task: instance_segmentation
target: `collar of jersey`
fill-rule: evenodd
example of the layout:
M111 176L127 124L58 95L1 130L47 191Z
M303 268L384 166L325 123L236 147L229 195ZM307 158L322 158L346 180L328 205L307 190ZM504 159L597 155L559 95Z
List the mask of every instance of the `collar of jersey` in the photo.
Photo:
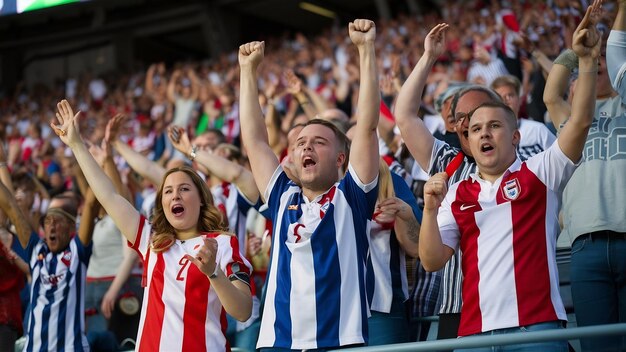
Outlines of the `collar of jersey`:
M521 168L522 163L519 157L516 157L515 161L511 164L507 170L493 183L495 184L499 184L503 178L512 173L520 170ZM483 183L489 183L489 182L485 180L479 175L480 171L477 167L476 172L471 174L470 175L471 179L476 182Z

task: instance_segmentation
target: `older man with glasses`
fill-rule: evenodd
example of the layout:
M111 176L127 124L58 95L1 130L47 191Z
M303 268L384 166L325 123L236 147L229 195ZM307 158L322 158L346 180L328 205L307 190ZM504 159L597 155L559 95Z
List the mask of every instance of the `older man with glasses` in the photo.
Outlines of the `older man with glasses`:
M425 52L416 65L413 71L402 87L397 99L395 111L396 121L405 142L411 154L425 171L432 175L445 171L449 174L449 185L468 178L470 174L476 172L476 164L472 156L467 139L468 133L468 123L467 114L482 103L490 101L501 102L500 97L487 87L472 85L459 90L452 99L451 114L454 118L453 122L462 148L457 148L433 136L418 116L422 93L429 73L436 60L445 51L445 34L448 24L439 24L432 29L425 39ZM440 293L441 299L438 339L457 337L462 302L461 297L461 287L462 277L460 265L460 253L456 252L444 267Z

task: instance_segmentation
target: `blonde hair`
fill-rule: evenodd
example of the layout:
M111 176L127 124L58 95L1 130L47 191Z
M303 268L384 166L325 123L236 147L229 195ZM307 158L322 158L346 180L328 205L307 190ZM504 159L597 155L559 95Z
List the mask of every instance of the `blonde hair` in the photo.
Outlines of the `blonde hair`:
M170 175L176 172L183 172L189 176L198 190L201 202L200 207L200 214L196 225L198 232L218 232L222 233L227 231L222 214L214 205L213 198L206 184L195 171L195 170L188 166L183 166L170 169L166 172L157 193L154 210L154 216L152 222L152 226L153 234L151 238L151 247L154 252L162 252L167 250L175 243L176 235L176 229L170 224L165 215L162 203L162 197L165 180Z
M393 186L393 182L390 169L384 159L380 157L379 164L379 174L378 187L379 185L378 193L377 202L380 202L384 200L395 196L395 192Z

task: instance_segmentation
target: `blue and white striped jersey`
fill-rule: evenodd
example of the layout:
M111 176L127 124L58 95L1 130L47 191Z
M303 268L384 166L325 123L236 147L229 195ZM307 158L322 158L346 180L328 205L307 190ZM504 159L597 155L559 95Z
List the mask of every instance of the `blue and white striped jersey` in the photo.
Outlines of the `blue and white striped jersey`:
M26 250L32 276L31 287L30 305L26 336L27 340L24 351L44 351L53 350L76 351L89 351L88 341L85 335L84 308L84 294L87 268L92 251L92 245L84 246L78 236L74 236L65 250L56 254L51 252L43 240L39 239L37 234L33 232Z
M367 232L377 198L377 179L369 184L362 184L357 177L351 165L345 177L325 193L309 201L302 193L302 189L290 180L279 165L265 191L265 196L270 214L274 222L271 257L266 286L264 309L257 348L276 347L294 349L308 349L336 347L367 342L367 317L369 313L365 281L366 259L368 248Z
M393 227L386 228L373 220L369 237L369 252L367 264L367 281L370 305L370 309L378 312L389 313L394 299L404 303L408 298L408 284L406 268L406 254L397 240ZM418 222L421 223L422 212L417 205L417 201L411 190L403 178L392 171L391 175L395 196L410 205Z

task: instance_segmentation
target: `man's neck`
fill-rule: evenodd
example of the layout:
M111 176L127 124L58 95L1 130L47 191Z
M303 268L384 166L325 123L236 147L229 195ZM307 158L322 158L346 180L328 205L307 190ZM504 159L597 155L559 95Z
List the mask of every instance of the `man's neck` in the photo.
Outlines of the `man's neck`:
M334 184L332 185L331 185L326 188L312 189L310 188L302 187L302 191L303 195L307 198L308 201L312 201L318 197L319 196L326 193L330 189L331 189Z
M493 184L494 183L514 164L517 159L517 156L515 156L508 165L504 168L500 170L481 170L480 165L478 167L478 175L480 178Z

